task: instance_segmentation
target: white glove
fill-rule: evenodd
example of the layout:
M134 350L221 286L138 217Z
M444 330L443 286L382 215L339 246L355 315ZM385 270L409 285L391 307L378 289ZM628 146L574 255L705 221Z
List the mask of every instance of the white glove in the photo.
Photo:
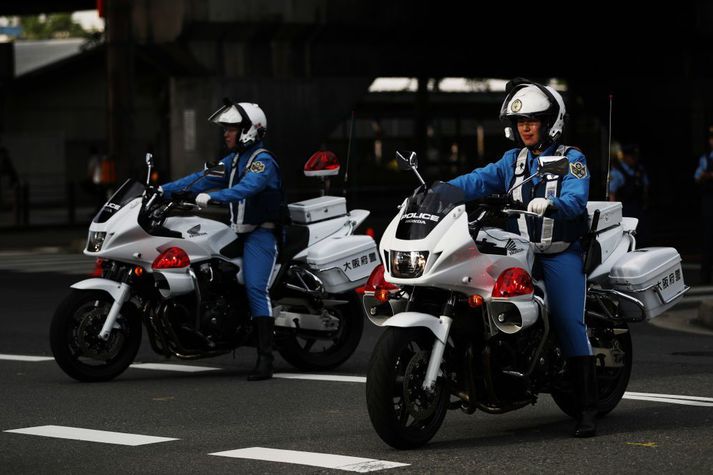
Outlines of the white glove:
M201 193L196 196L195 201L196 205L197 205L201 208L206 208L208 204L208 202L211 198L209 194L205 193Z
M548 207L552 204L548 199L542 198L534 198L529 202L528 206L527 211L535 213L540 216L543 216Z

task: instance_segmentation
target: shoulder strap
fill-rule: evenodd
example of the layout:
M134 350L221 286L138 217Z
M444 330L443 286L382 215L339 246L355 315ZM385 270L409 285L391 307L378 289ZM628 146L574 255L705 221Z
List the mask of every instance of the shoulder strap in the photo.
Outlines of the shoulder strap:
M522 187L520 185L524 180L527 173L528 166L527 168L528 149L523 146L518 155L515 164L515 179L513 193L513 199L517 201L523 202ZM527 227L527 222L524 215L521 213L517 219L518 227L521 235L529 241L529 233Z

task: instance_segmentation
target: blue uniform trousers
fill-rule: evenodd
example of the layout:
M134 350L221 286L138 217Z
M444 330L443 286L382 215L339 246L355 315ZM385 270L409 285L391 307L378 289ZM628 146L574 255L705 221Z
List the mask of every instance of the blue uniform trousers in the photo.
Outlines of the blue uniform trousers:
M584 319L584 312L586 293L586 278L583 268L583 252L580 242L573 242L566 251L555 254L536 254L534 275L538 278L543 278L547 292L551 324L557 333L561 349L566 357L585 356L592 355L592 350L587 334L587 329Z
M243 236L244 241L243 250L243 276L252 318L259 317L273 317L271 301L269 295L269 286L277 255L277 242L273 231L265 228L258 228Z

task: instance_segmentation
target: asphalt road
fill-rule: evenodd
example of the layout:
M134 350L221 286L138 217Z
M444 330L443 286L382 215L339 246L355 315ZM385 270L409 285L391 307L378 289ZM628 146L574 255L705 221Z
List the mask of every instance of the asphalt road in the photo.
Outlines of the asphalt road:
M144 343L136 361L144 363L166 363L217 368L209 371L185 372L131 368L112 383L82 384L68 378L52 360L17 362L14 355L49 357L48 327L53 310L71 285L85 269L76 263L24 266L22 273L12 269L8 256L0 256L0 408L0 473L317 473L349 470L421 473L544 473L713 473L713 338L640 324L631 328L636 356L629 392L688 396L681 398L624 399L600 424L597 438L580 440L568 437L573 424L545 394L536 405L503 415L449 413L440 432L427 447L414 451L395 451L383 443L371 428L366 409L363 382L324 381L278 378L263 382L247 382L244 377L254 363L253 349L242 349L229 356L188 363L160 358ZM333 374L364 377L370 352L381 330L368 323L357 353ZM283 374L296 371L278 357L275 368ZM143 445L122 445L142 443L138 436L161 437ZM76 439L100 437L104 443ZM338 459L338 455L373 460ZM277 457L287 457L293 462L275 462ZM295 464L295 460L324 466Z

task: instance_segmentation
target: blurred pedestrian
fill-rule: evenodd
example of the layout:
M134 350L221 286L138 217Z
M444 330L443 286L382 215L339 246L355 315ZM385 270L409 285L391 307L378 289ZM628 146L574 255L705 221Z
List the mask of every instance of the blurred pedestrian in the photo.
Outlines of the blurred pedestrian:
M708 141L707 152L702 155L699 159L698 165L694 174L694 179L699 188L701 196L702 228L703 237L701 253L701 271L700 280L702 284L712 283L713 257L713 124L708 131Z
M2 207L14 203L15 191L19 181L17 172L13 164L8 151L5 147L0 147L0 206Z
M612 167L609 186L609 200L622 202L624 216L637 218L639 222L637 226L637 247L641 247L649 242L649 224L648 213L650 180L644 166L641 162L639 147L635 144L622 144L617 159Z
M86 190L93 196L95 205L99 208L106 202L106 194L102 182L102 171L101 167L102 161L102 157L99 153L98 148L93 144L89 149L89 156L87 164L87 169Z

